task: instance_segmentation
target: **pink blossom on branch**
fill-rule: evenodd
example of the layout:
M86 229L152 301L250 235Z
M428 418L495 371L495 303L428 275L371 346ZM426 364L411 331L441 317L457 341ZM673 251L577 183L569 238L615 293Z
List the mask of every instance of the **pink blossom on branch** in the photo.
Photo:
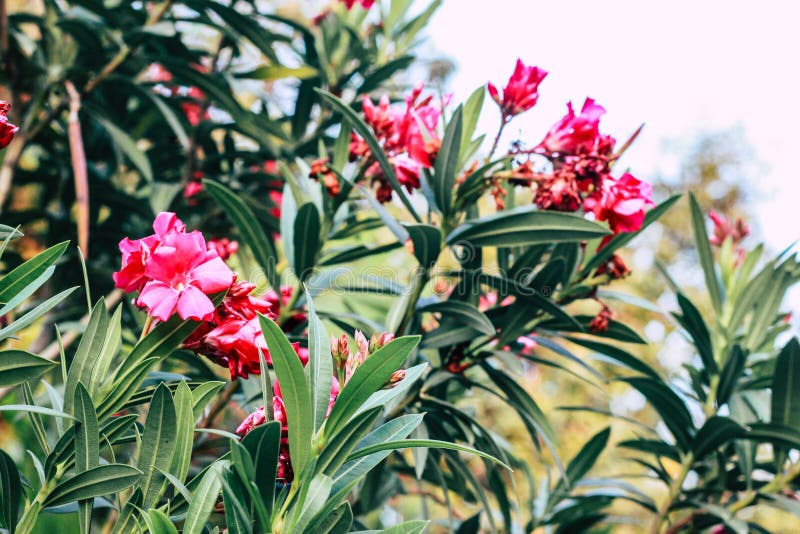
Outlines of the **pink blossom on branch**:
M750 234L749 228L741 218L732 221L724 216L713 211L709 211L709 217L714 224L713 233L709 239L710 243L720 248L726 239L730 238L735 246Z
M488 83L487 87L490 95L500 108L504 117L511 117L531 109L536 103L538 99L538 87L548 73L544 70L534 66L525 66L522 61L518 58L515 69L503 91L501 97L497 88L492 82Z
M595 104L593 99L587 97L579 115L576 115L570 101L567 105L568 113L552 127L540 144L536 147L536 151L541 153L565 155L575 154L579 152L591 152L596 143L603 141L599 128L600 117L605 114L605 110L602 106Z
M345 3L347 9L349 10L353 8L357 4L361 5L365 10L369 10L372 6L376 0L340 0L340 2Z
M647 183L639 180L630 174L625 172L619 179L608 178L599 189L586 198L584 202L584 210L592 212L598 221L608 221L611 230L615 233L638 231L641 227L647 210L654 206L652 199L652 187Z

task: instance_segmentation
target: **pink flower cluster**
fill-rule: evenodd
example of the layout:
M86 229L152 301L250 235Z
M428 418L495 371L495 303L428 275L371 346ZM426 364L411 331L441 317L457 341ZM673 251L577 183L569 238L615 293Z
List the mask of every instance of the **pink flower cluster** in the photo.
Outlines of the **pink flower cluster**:
M355 372L371 354L390 342L394 339L394 334L388 333L374 334L369 341L360 330L356 330L354 335L357 351L353 354L350 353L349 344L347 336L343 334L338 338L331 337L331 352L333 360L336 366L336 370L339 381L343 386L347 384Z
M234 274L219 256L216 250L210 250L202 234L198 231L186 232L185 226L174 213L164 212L158 215L153 223L154 234L137 240L123 239L119 245L122 256L122 265L119 272L114 273L113 278L116 286L128 292L139 291L136 304L148 310L149 315L161 321L166 321L176 313L183 319L203 321L211 319L215 312L215 306L209 296L229 289L235 278Z
M19 128L8 121L7 114L10 109L10 104L4 100L0 100L0 149L5 148L13 139Z
M372 128L382 147L393 166L399 182L410 192L420 187L420 169L431 167L440 148L441 140L437 132L437 128L441 113L440 107L432 102L433 95L422 97L423 86L420 82L406 99L405 106L391 105L388 96L383 95L377 105L366 95L363 100L363 109L365 120ZM377 185L377 199L382 202L388 202L392 196L392 188L364 140L354 133L351 140L350 149L351 160L363 159L366 170L364 175Z
M134 303L147 310L150 316L160 321L166 321L176 314L183 319L193 319L202 323L184 342L185 348L206 356L214 362L228 368L232 379L260 373L260 353L271 364L269 351L259 323L259 314L274 318L291 297L291 289L283 289L281 297L273 292L262 298L252 296L255 284L236 281L236 276L224 262L222 258L236 250L236 244L226 239L214 240L207 243L199 231L187 232L185 226L174 213L163 212L158 215L153 224L154 234L137 240L123 239L119 246L122 253L122 267L113 277L116 286L128 292L140 292ZM308 351L295 344L298 356L304 363L308 358ZM219 305L215 306L210 296L222 292L227 292ZM296 323L305 320L305 315L299 312L289 319Z

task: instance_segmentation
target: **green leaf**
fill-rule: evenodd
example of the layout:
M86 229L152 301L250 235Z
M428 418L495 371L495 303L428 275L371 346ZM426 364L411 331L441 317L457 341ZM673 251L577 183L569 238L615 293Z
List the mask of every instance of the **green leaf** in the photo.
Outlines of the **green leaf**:
M7 350L0 352L0 387L14 386L40 376L53 368L56 363L22 350Z
M31 325L37 320L49 311L54 308L74 292L78 287L74 287L61 292L48 299L12 322L7 326L0 330L0 340L6 339Z
M479 332L489 336L494 336L496 332L494 326L487 316L472 305L468 303L457 301L450 300L428 305L418 309L418 313L440 313L444 317L448 318L470 327Z
M777 423L750 423L745 439L771 443L776 445L800 450L800 431L792 427Z
M119 492L133 485L142 474L137 468L122 464L105 464L90 469L74 476L57 485L44 501L44 507L54 507L84 499L89 499Z
M718 404L722 405L728 402L732 394L736 389L737 382L744 370L746 359L746 355L739 345L734 345L732 350L725 363L721 372L716 395Z
M463 120L463 109L460 105L455 111L447 125L441 147L437 155L434 167L434 173L432 186L436 203L444 217L448 217L452 210L452 196L459 164L462 142Z
M567 466L568 483L573 486L584 477L595 464L598 458L607 445L610 434L610 428L606 428L593 436L583 447ZM553 494L564 490L568 487L563 479L558 482Z
M0 449L0 525L5 526L12 534L15 528L19 515L20 504L23 497L22 483L19 471L12 458Z
M371 257L386 253L402 247L402 244L398 242L388 243L388 244L375 246L362 244L354 245L331 251L318 262L318 266L327 266L353 262L364 258Z
M225 467L223 463L217 460L205 473L193 493L193 497L186 514L183 530L183 534L199 534L203 533L207 521L217 501L222 485L222 479Z
M691 448L691 436L694 432L695 428L690 414L684 403L673 390L661 381L651 378L639 377L619 379L629 384L641 393L646 398L659 414L674 437L680 449L685 452Z
M175 419L175 447L169 470L180 482L185 481L190 467L193 443L195 417L193 407L193 394L186 381L181 381L176 390L174 399Z
M608 229L601 225L574 214L540 210L530 205L467 221L448 235L446 242L451 245L461 244L482 247L501 247L508 246L515 247L545 243L568 242L577 242L605 236L610 233Z
M285 406L288 425L290 456L293 469L295 473L301 473L310 457L310 450L314 429L312 401L310 392L301 361L283 332L275 322L263 315L259 315L260 323L280 386Z
M258 426L246 435L242 440L242 445L248 450L254 465L253 479L257 486L262 497L268 513L272 513L275 495L277 467L280 450L281 428L281 423L277 421L272 421L266 424Z
M336 434L357 412L364 402L375 392L382 388L388 381L394 372L398 370L419 343L419 336L404 336L393 340L372 354L358 367L353 375L341 391L332 409L325 426L325 434L329 437Z
M541 330L547 330L567 332L588 332L593 316L587 315L577 315L573 317L574 321L566 322L561 319L549 319L541 322L537 327ZM601 332L590 332L593 336L606 338L631 343L641 344L643 345L647 343L636 331L621 322L614 320L610 320L608 330ZM577 321L578 327L574 326Z
M575 344L585 347L602 355L625 367L656 379L660 379L660 377L654 369L644 361L624 350L616 346L582 338L567 336L566 339Z
M219 204L238 230L243 240L251 250L259 267L264 270L268 280L274 289L278 289L280 285L275 273L275 266L277 262L277 256L274 246L248 205L227 187L217 182L205 179L203 183L205 189Z
M720 285L715 269L714 259L707 233L704 215L694 194L690 192L689 194L692 225L694 230L695 242L700 262L705 278L706 286L708 290L712 305L715 311L720 312L722 305L722 299Z
M613 254L640 234L650 225L659 219L680 199L681 195L676 194L661 203L646 213L643 223L639 230L635 232L625 232L615 235L608 243L595 253L582 269L580 275L582 278L587 276L591 273L604 262L611 258Z
M408 521L380 531L379 534L421 534L427 527L430 522L426 520L415 520L411 521Z
M296 522L292 526L292 531L303 532L307 532L306 528L315 516L325 505L331 490L332 482L331 477L321 474L314 477L311 481L307 492L299 510Z
M338 502L344 499L349 491L372 469L389 456L392 450L384 450L353 460L348 460L339 470L332 479L334 483L331 492L331 502ZM357 444L356 450L382 443L406 438L422 421L424 416L420 414L409 414L400 416L385 423L373 431Z
M19 404L15 404L13 405L0 405L0 412L7 411L15 411L30 412L62 418L69 419L74 419L73 415L56 410L33 405Z
M421 220L396 176L394 169L371 129L358 115L354 110L340 99L327 91L315 88L315 90L330 106L343 115L343 117L365 141L369 147L372 154L380 165L382 171L403 204L417 222L421 222Z
M463 106L463 123L461 143L461 147L467 147L471 141L475 131L482 110L486 92L485 88L483 85L474 90ZM461 161L462 164L466 163L465 158L470 155L462 148Z
M338 470L345 461L349 453L370 430L382 411L382 407L378 406L359 413L352 418L351 422L336 433L328 438L325 446L320 453L315 468L316 472L332 475Z
M166 514L159 510L155 509L149 509L148 515L153 527L153 531L152 534L179 534L171 519Z
M441 251L441 234L439 229L431 225L425 224L404 224L412 242L414 255L423 269L430 269L436 263Z
M677 319L690 335L699 353L705 369L712 375L716 375L719 371L714 355L711 337L707 327L699 311L690 300L680 293L677 293L677 299L683 315L674 314Z
M333 364L330 349L330 341L324 325L316 313L313 302L310 295L307 300L308 306L308 327L309 359L306 369L309 373L308 377L312 399L314 430L318 430L322 425L325 419L330 401L333 371Z
M98 466L100 450L97 415L91 397L83 384L79 382L75 390L74 407L74 413L76 417L74 437L75 449L75 473L81 473ZM82 533L90 533L93 499L79 501L79 513L80 529Z
M692 445L692 449L697 460L700 460L710 453L732 440L745 437L746 433L744 428L734 421L726 417L718 416L711 416L700 429L694 439Z
M792 338L783 348L777 357L772 385L771 422L785 425L800 431L800 344L796 338Z
M69 369L64 394L64 408L66 412L73 413L72 405L78 383L87 385L91 383L93 366L101 354L106 337L109 319L105 301L102 297L92 309L88 323L76 351Z
M162 383L157 387L150 404L145 422L141 445L139 450L138 467L143 473L139 482L143 495L143 506L150 508L156 506L165 484L164 478L160 471L169 471L176 445L177 429L177 419L173 400L169 389Z
M509 470L512 470L509 466L499 459L476 449L455 443L438 440L428 439L400 439L402 440L388 441L357 449L348 456L347 461L351 461L357 459L368 456L377 452L399 450L407 448L431 448L451 450L472 454L488 460Z
M62 256L70 242L66 241L48 248L20 265L4 276L0 280L0 303L7 303L18 294L22 292L48 270Z
M206 382L192 390L193 420L196 421L200 416L208 403L217 393L224 386L224 382Z
M321 227L319 212L313 202L309 202L300 206L295 217L293 237L294 244L293 265L295 275L299 280L304 281L312 274L321 245L320 231Z
M289 67L281 65L264 65L246 72L241 72L233 74L236 78L253 79L268 81L272 81L287 78L292 78L301 80L314 78L319 75L319 71L312 67L305 65L298 67Z

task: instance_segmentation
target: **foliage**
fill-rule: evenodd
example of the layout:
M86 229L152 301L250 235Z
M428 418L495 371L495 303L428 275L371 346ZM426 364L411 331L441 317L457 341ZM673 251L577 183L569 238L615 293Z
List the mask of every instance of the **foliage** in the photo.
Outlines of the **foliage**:
M672 316L697 351L683 378L664 376L638 353L646 343L636 331L614 318L603 289L630 272L618 253L677 203L678 194L653 203L650 185L616 169L639 131L620 146L598 127L604 109L588 98L578 114L573 108L531 149L522 140L504 152L498 145L504 127L535 105L546 71L519 63L504 89L488 84L502 121L488 154L478 124L486 103L482 86L460 105L417 84L400 100L402 73L412 66L420 35L440 1L416 9L409 0L333 2L313 19L258 1L170 0L161 3L46 1L31 11L3 12L10 37L3 53L10 131L0 172L4 274L1 283L0 411L25 414L14 426L31 438L20 451L0 443L0 529L30 533L59 513L75 519L80 532L206 532L346 532L377 528L404 534L439 528L456 532L579 531L608 528L620 501L633 503L650 517L651 532L760 529L743 511L762 504L799 512L794 502L800 445L798 341L784 339L783 297L800 275L800 264L787 252L765 261L763 248L740 249L745 227L717 218L709 241L702 208L690 195L690 215L709 302L692 299L671 280L679 308ZM525 383L526 370L546 368L603 389L610 380L640 392L663 424L617 440L611 427L600 428L570 459L561 457L564 440ZM589 478L607 446L616 444L666 490L662 499L624 477ZM473 409L475 403L500 403L503 414L516 414L547 473L536 472L523 451L501 438L496 421ZM427 500L443 508L428 524Z

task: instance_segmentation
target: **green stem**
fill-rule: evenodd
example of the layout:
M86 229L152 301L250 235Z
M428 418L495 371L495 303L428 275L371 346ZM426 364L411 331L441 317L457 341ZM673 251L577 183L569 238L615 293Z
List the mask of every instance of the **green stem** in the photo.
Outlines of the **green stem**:
M57 467L56 472L52 480L46 481L40 488L34 499L29 506L27 506L17 525L15 532L18 534L30 534L33 530L38 518L40 512L47 497L57 485L64 472L64 465L60 463Z
M693 453L688 453L684 458L681 465L681 469L677 476L673 479L669 489L669 494L659 509L650 529L650 534L659 534L663 523L668 517L671 508L681 492L682 487L694 461L694 457Z

